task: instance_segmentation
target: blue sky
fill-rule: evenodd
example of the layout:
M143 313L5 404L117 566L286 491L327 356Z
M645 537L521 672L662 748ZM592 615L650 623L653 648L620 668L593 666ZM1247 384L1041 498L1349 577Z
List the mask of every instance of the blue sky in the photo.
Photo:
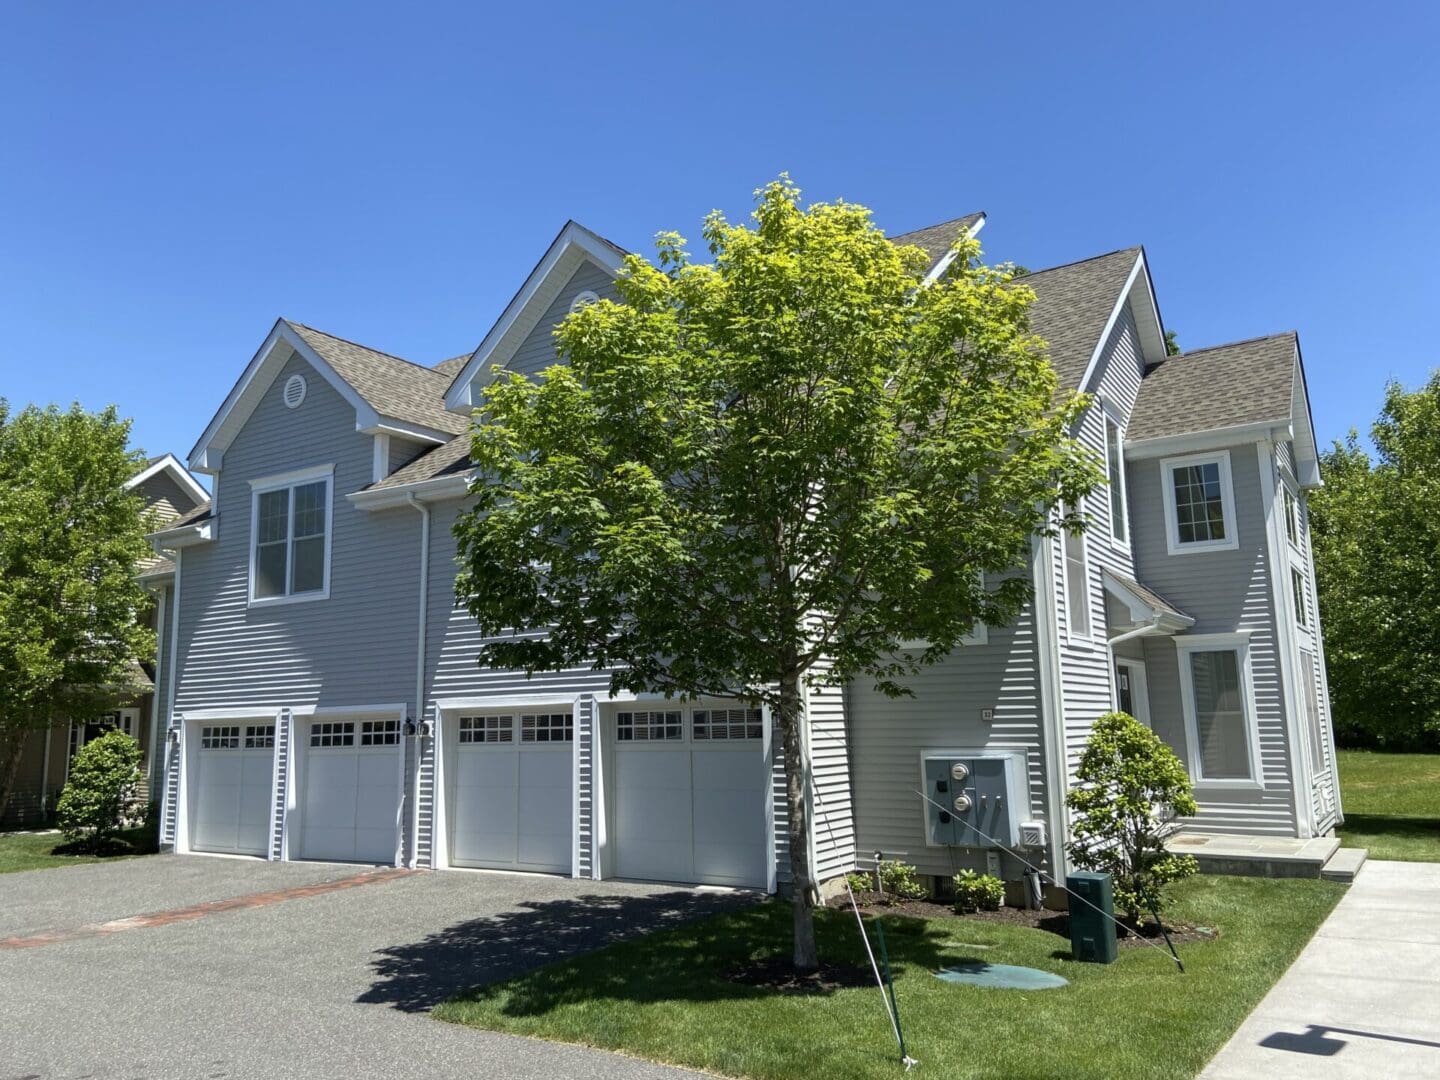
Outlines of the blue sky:
M912 4L846 9L842 4L564 4L539 5L247 4L9 4L0 9L0 324L0 394L13 402L118 403L145 450L186 453L279 314L426 363L473 349L565 219L573 217L632 250L666 227L694 236L706 210L745 215L752 189L787 169L811 198L864 202L891 233L984 209L986 257L1042 268L1142 242L1148 249L1164 319L1188 349L1293 328L1300 332L1320 439L1370 425L1388 377L1415 385L1436 365L1440 322L1440 78L1432 55L1440 24L1435 5L1250 4Z

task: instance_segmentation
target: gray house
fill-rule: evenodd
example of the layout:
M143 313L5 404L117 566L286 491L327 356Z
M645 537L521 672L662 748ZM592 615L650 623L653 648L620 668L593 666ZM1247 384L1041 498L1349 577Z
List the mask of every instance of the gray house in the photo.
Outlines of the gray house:
M214 499L152 537L175 567L162 589L168 629L158 687L168 725L162 842L177 851L524 871L778 889L787 871L783 789L768 714L727 700L680 703L642 696L611 697L606 675L580 669L531 678L476 666L477 629L455 599L454 521L467 503L469 411L494 364L530 374L556 362L552 328L574 305L612 295L624 251L572 221L564 227L476 350L427 367L285 320L277 322L196 444L189 466L213 477ZM830 880L881 850L936 876L987 863L1016 878L1022 866L1000 844L1054 870L1064 866L1064 795L1091 722L1116 706L1139 716L1176 750L1194 776L1201 811L1186 827L1199 834L1307 838L1333 830L1339 810L1305 497L1320 482L1298 343L1293 333L1169 357L1144 251L1134 248L1031 274L1034 330L1046 339L1063 386L1095 395L1077 433L1105 458L1111 483L1085 506L1095 525L1085 535L1035 543L1029 566L1036 599L1012 626L979 627L970 642L913 681L914 698L891 701L861 684L810 693L807 732L817 877ZM974 214L897 238L929 250L938 276L955 239L984 225Z

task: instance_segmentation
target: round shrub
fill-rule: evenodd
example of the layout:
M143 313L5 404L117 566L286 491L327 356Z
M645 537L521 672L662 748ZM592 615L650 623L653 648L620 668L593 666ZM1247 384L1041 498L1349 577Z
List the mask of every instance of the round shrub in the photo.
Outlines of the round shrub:
M118 730L113 730L83 745L72 760L68 780L60 796L57 808L57 823L70 843L98 849L119 831L123 812L127 803L142 781L140 770L141 750L135 739Z
M989 874L978 874L973 870L963 870L954 876L955 910L962 914L980 911L996 911L1002 906L1004 899L1004 882L996 876Z

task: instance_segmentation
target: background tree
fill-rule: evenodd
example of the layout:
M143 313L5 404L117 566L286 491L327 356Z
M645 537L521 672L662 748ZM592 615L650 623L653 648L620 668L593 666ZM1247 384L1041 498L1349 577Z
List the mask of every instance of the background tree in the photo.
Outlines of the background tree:
M1354 433L1322 455L1325 486L1310 495L1309 502L1319 601L1325 630L1326 660L1337 739L1348 745L1404 749L1440 749L1440 513L1440 374L1437 370L1423 387L1408 393L1398 382L1387 385L1384 406L1370 433L1378 456L1373 462Z
M1166 355L1171 356L1179 355L1182 352L1178 342L1176 331L1172 329L1166 329L1164 336L1164 343Z
M137 560L148 553L141 498L123 488L140 464L139 455L126 450L130 422L119 419L113 407L93 415L76 406L67 411L31 407L13 415L0 399L0 815L8 802L28 736L65 718L90 720L121 696L133 695L135 664L153 654L153 634L136 621L148 598L134 580Z
M731 224L715 211L703 225L712 264L692 263L678 234L660 234L657 264L630 255L616 284L623 303L596 302L568 316L557 331L558 352L569 360L533 380L501 373L487 391L471 448L485 480L474 485L475 503L456 525L463 570L456 587L487 636L479 663L529 672L585 666L610 673L611 689L731 697L769 707L784 752L797 969L815 969L806 780L800 730L804 684L870 677L888 694L904 693L900 679L948 654L979 621L1000 625L1015 618L1030 593L1026 575L1003 576L1028 560L1033 536L1049 531L1058 500L1074 501L1100 481L1092 457L1066 435L1082 404L1072 396L1056 401L1056 377L1026 323L1032 293L978 263L978 247L966 241L945 280L921 288L929 260L919 249L892 246L862 207L841 203L799 207L799 191L784 178L758 192L753 227ZM917 638L929 647L909 653L900 642ZM544 628L549 634L524 636L511 629Z
M1152 731L1130 715L1115 711L1096 720L1076 768L1076 784L1066 797L1067 806L1075 812L1068 849L1078 867L1111 874L1116 905L1137 925L1146 911L1163 912L1165 885L1197 873L1198 865L1194 857L1171 853L1164 847L1177 818L1198 813L1188 772L1175 754Z

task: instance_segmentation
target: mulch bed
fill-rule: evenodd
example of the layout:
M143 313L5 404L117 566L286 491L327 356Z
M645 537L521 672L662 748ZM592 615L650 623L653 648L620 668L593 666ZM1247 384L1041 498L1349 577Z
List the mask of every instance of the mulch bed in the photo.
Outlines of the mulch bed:
M874 976L870 969L854 965L822 963L818 972L807 976L796 975L790 956L773 956L735 967L725 973L725 978L731 982L768 990L796 994L828 994L840 989L874 986Z
M1001 923L1046 931L1069 940L1069 913L1042 909L1035 910L1005 906L996 911L981 911L960 915L951 905L930 900L901 900L884 897L873 891L857 891L855 895L862 914L873 916L889 915L927 919L966 919ZM1123 918L1117 931L1118 947L1123 948L1142 946L1148 939L1164 943L1161 933L1153 921L1147 920L1138 926ZM1168 923L1165 927L1174 943L1214 940L1219 934L1218 929L1183 923ZM830 907L849 909L849 897L843 894L829 901Z

